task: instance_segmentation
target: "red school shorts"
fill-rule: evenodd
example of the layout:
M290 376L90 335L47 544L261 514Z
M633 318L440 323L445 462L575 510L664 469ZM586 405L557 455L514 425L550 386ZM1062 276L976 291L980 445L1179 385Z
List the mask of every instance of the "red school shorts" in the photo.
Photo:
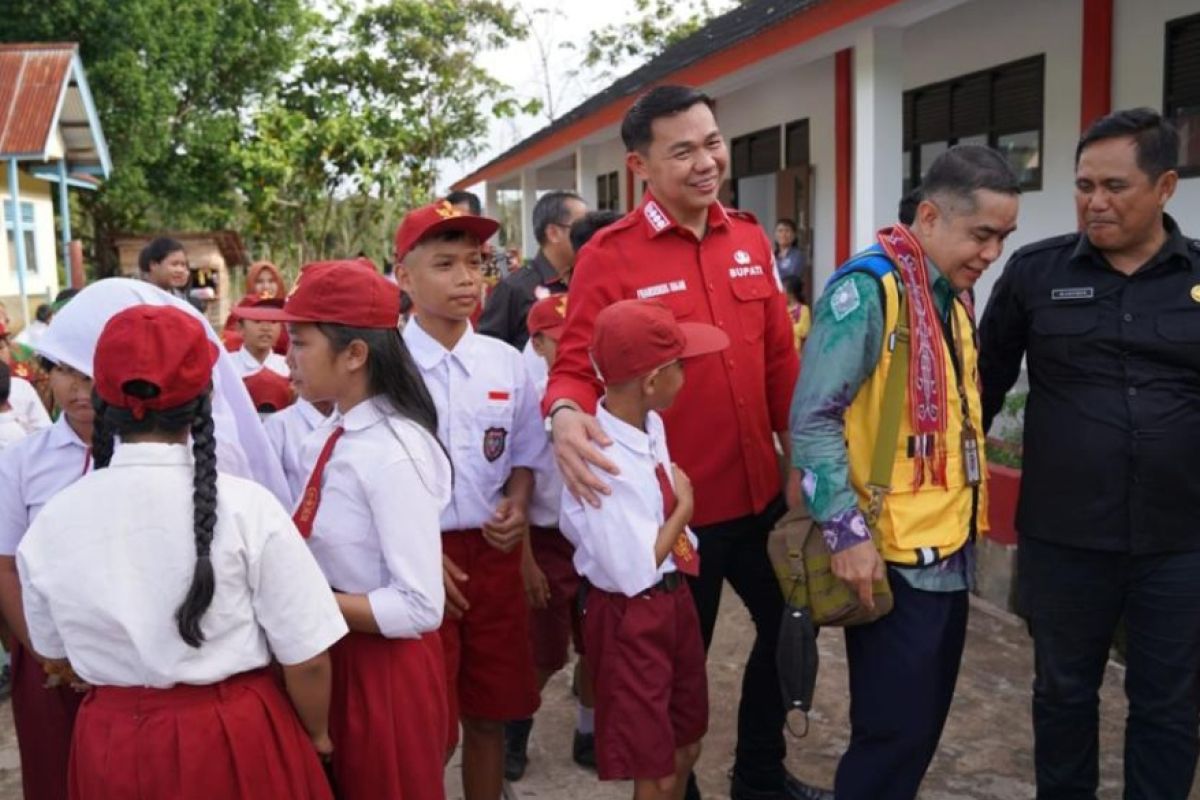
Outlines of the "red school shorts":
M698 618L688 586L685 581L672 591L652 590L632 597L589 588L584 619L585 648L595 676L596 748L598 775L603 780L658 779L675 774L675 750L699 741L707 731L708 701L705 655Z
M558 529L532 527L530 538L534 560L547 578L550 596L546 608L530 610L530 624L535 667L542 673L551 674L563 668L567 664L569 645L573 643L577 653L583 653L582 623L578 600L578 594L581 581L573 565L574 548Z
M488 544L479 530L442 533L443 553L470 578L460 586L470 607L460 619L446 614L440 631L445 658L449 704L452 721L461 717L497 721L530 718L540 704L530 639L529 610L520 569L521 551L519 546L506 554Z
M19 750L24 798L28 800L66 800L68 793L67 775L74 725L84 694L64 685L46 688L47 674L33 653L13 637L10 641L12 684L12 709Z
M245 800L332 800L331 790L317 755L286 695L267 669L237 675L215 685L178 685L167 690L132 687L95 687L87 696L78 714L70 760L70 796L72 800L127 800L131 798L172 798L176 800L209 800L213 798L241 798Z

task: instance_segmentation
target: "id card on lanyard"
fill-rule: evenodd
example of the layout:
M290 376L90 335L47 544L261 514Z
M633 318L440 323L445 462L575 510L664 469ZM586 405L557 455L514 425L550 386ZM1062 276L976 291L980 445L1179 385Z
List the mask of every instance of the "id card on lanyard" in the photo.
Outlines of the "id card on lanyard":
M949 331L951 358L954 366L963 417L961 441L962 460L966 485L977 488L982 482L982 465L980 455L979 434L972 421L967 395L965 391L963 377L965 366L962 362L961 332L954 303L958 301L952 297L949 304Z

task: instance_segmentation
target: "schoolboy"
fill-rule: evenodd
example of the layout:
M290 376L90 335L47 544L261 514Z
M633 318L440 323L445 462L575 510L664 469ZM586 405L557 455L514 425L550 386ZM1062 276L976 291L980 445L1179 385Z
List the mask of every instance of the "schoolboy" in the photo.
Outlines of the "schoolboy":
M726 333L710 325L677 322L669 308L655 301L623 300L605 308L597 315L589 354L606 391L597 408L596 420L613 444L604 453L619 468L616 475L605 475L612 492L598 508L578 500L564 489L562 527L576 545L574 564L588 584L584 621L584 646L595 675L597 768L601 780L634 780L634 800L680 800L707 726L708 707L704 649L699 621L685 575L699 575L700 557L688 525L693 509L693 492L687 476L670 462L660 411L668 409L684 384L684 361L719 352L730 345Z
M528 611L521 571L522 550L528 536L527 509L533 486L532 470L546 444L537 399L519 352L504 342L475 334L469 321L479 301L482 263L481 246L499 227L494 220L473 216L442 202L409 212L396 232L395 253L399 286L412 297L414 314L403 335L437 408L439 438L450 454L455 474L452 501L442 516L447 615L440 631L445 654L451 717L461 719L463 731L462 775L465 800L499 800L503 785L504 721L532 716L539 702L529 637Z
M256 320L244 318L239 312L243 309L261 307L282 308L284 302L273 294L265 292L257 295L249 295L241 300L233 310L233 314L238 320L238 326L242 339L242 348L232 353L234 361L244 378L266 368L285 378L289 376L289 370L284 356L274 352L274 348L283 331L283 325L277 322Z

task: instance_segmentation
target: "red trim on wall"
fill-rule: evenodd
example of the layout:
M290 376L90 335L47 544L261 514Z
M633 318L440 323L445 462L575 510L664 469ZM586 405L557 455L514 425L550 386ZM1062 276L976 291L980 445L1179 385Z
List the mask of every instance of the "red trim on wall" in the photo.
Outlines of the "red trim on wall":
M852 112L853 92L852 49L848 48L835 53L835 174L836 188L835 211L835 263L840 265L850 258L851 251L851 206L853 142L853 119Z
M1113 34L1114 9L1112 0L1083 0L1082 17L1082 33L1081 132L1093 122L1111 111Z
M898 3L903 0L838 0L819 4L728 48L661 78L658 83L677 83L699 86L763 60ZM590 134L620 120L637 97L630 96L613 101L608 105L515 153L506 159L484 167L454 183L452 189L462 189L477 183L506 175L521 167L577 141Z

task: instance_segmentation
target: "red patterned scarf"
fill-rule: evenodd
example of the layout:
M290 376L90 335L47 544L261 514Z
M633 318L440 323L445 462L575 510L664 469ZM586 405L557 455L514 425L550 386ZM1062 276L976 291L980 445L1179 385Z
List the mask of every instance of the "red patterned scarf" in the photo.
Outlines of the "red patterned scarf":
M937 309L932 296L926 257L919 243L907 227L898 225L878 231L877 240L891 261L897 266L905 290L910 335L908 389L911 427L915 434L913 488L919 488L928 478L936 486L946 486L947 387L942 334Z

